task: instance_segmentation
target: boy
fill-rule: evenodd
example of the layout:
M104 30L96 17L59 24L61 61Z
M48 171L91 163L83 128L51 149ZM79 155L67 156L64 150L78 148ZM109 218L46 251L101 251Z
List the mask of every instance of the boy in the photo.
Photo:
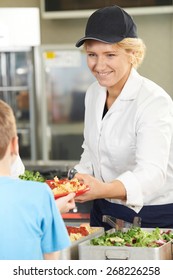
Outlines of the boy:
M10 175L11 166L18 154L18 141L15 118L12 109L4 102L0 99L0 225L0 260L24 260L54 259L58 259L58 251L59 251L71 245L70 240L66 228L59 211L57 209L52 192L46 184L32 181L25 181L18 179L13 179Z

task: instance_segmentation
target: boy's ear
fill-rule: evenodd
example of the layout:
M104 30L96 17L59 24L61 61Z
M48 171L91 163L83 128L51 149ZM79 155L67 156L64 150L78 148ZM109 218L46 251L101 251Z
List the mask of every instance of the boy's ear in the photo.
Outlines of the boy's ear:
M18 155L19 153L18 137L19 136L16 136L12 138L11 145L11 154L14 155Z

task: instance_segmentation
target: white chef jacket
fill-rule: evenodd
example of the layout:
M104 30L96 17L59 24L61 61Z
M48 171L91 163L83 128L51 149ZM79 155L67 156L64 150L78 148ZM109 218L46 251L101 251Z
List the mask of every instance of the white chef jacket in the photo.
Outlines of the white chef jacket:
M133 68L129 77L122 91L106 114L102 120L102 117L106 99L106 89L95 82L87 89L85 100L85 117L84 140L83 146L84 151L81 157L79 164L75 166L78 172L90 174L105 182L110 182L115 179L119 180L124 184L127 195L127 199L125 203L120 200L112 199L106 199L112 202L119 203L127 206L138 212L145 205L155 205L173 203L173 102L169 95L160 87L153 82L143 77Z

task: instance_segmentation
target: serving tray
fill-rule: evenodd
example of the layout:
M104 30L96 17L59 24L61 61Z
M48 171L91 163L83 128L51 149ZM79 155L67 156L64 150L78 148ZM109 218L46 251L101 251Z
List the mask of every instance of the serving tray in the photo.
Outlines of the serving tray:
M70 247L66 249L61 251L60 255L60 259L63 260L78 260L79 258L79 244L83 242L99 236L103 234L104 234L104 228L100 227L95 227L93 228L97 230L96 231L86 236L84 236L77 240L71 242L71 246ZM78 226L77 224L76 226Z
M90 240L93 238L87 239L89 240L84 241L79 244L79 259L82 260L169 260L173 259L173 245L171 241L170 241L163 245L159 247L151 248L153 247L138 247L118 246L120 247L112 246L102 246L96 245L98 246L92 245L90 244ZM152 228L148 229L150 228L144 229L143 227L143 230L147 231L151 231L154 229ZM115 232L115 229L112 229L106 232L111 233ZM166 231L168 229L162 229ZM100 236L103 235L102 233Z

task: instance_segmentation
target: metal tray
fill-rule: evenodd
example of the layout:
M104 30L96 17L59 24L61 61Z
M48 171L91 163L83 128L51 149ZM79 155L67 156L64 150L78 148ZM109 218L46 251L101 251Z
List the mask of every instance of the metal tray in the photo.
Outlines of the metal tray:
M80 243L91 239L99 236L103 234L104 234L104 228L100 227L99 227L96 229L98 230L93 233L83 237L78 240L74 241L69 248L65 249L60 252L60 260L78 260L79 258L79 251L78 247ZM74 224L73 225L74 227Z
M156 248L136 247L132 247L122 246L118 247L108 246L95 246L90 244L90 240L93 238L89 238L91 239L84 241L79 244L79 259L82 260L169 260L173 259L173 243L170 241L167 243L161 246ZM116 230L112 229L106 232L111 233L115 231ZM152 229L143 229L146 231L151 231L154 229L150 228ZM100 236L102 235L104 234L100 234Z

